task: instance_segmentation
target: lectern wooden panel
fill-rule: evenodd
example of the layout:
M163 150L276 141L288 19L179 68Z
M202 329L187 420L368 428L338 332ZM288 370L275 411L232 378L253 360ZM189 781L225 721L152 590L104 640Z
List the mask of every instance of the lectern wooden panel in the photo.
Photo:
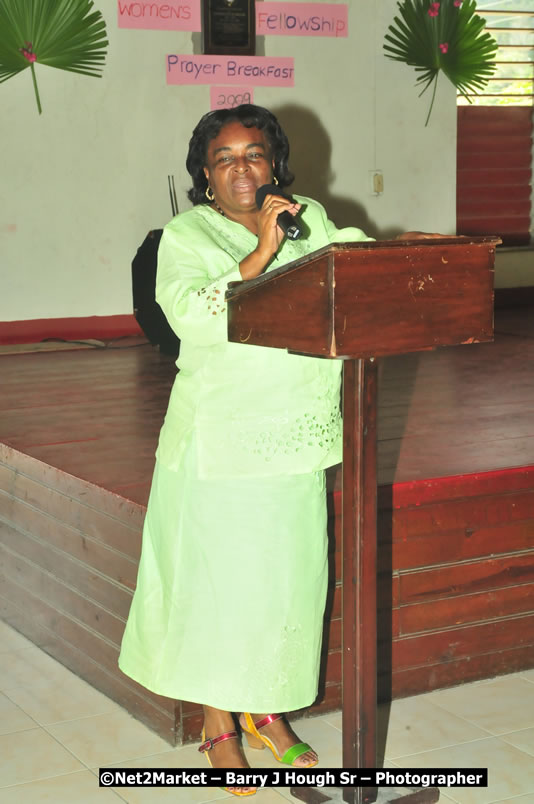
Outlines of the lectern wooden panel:
M285 349L314 356L344 359L343 384L343 716L343 765L347 768L371 768L376 766L376 433L377 357L493 339L493 270L496 238L434 238L409 241L334 244L250 281L232 283L226 295L228 306L228 336L231 341ZM376 800L376 790L356 788L343 791L345 802L370 802ZM435 789L417 792L417 802L436 801L439 795ZM408 793L402 801L413 800Z
M229 340L282 348L313 355L342 358L362 358L396 354L460 343L491 340L493 328L493 255L497 240L488 238L427 240L334 244L248 282L232 283L229 293Z

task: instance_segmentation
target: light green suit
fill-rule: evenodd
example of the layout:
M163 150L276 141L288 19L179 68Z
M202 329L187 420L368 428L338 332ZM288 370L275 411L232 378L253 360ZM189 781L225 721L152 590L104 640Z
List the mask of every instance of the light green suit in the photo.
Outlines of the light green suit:
M286 351L228 342L225 292L229 282L240 280L239 262L256 248L257 238L249 230L201 204L175 218L165 227L159 251L156 297L181 342L179 368L158 445L157 460L145 526L138 582L121 650L120 667L127 674L157 693L234 711L275 712L292 710L311 704L316 696L327 574L324 468L341 461L341 419L339 410L341 361L290 355ZM323 206L310 199L294 196L305 207L300 213L310 232L309 238L294 241L284 240L269 271L330 243L369 240L356 227L339 230L328 220Z

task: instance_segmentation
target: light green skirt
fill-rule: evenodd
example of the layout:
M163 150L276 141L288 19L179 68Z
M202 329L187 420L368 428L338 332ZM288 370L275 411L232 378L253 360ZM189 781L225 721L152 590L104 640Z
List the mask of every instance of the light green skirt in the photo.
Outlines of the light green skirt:
M276 477L206 480L198 478L193 446L189 447L178 472L156 465L146 518L137 584L121 648L119 666L124 673L157 694L232 711L283 712L308 706L316 699L327 580L326 499L324 472Z

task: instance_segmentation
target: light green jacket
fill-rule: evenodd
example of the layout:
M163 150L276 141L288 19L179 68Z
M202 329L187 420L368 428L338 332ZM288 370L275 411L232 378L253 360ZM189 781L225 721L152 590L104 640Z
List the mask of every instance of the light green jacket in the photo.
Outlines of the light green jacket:
M157 450L157 459L170 469L177 469L189 439L193 436L201 477L256 476L303 473L319 470L339 462L342 454L340 396L341 361L288 354L285 350L228 342L225 292L229 282L241 280L238 264L257 246L257 237L240 224L230 221L206 205L198 205L174 218L164 229L158 255L156 298L181 341L180 355L177 364L179 371L173 387ZM353 242L371 239L357 228L338 229L327 218L324 208L311 198L293 196L306 207L300 214L310 230L309 237L294 241L284 240L268 271L288 263L332 242Z

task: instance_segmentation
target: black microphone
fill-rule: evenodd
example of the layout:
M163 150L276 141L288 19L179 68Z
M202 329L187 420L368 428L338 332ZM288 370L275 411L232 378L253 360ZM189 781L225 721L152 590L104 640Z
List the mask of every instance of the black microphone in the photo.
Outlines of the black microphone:
M277 223L289 239L295 240L301 237L302 231L300 226L292 214L285 210L277 216ZM271 184L267 184L260 187L256 192L255 198L258 209L261 208L265 199L268 194L279 196L291 200L291 197L284 193L278 186Z

